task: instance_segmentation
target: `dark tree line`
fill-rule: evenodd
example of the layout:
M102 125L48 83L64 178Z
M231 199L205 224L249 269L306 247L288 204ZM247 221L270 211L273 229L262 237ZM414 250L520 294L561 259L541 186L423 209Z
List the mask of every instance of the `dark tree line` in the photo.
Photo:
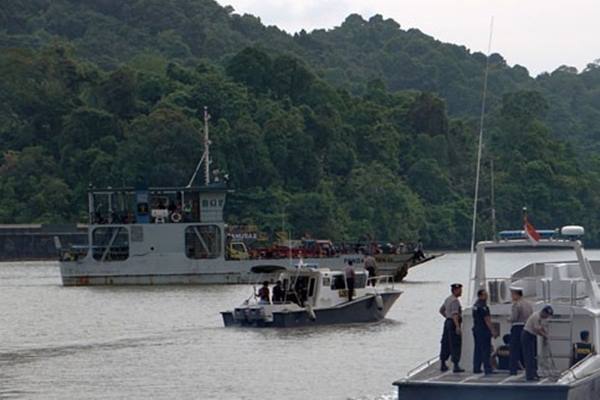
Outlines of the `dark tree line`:
M248 15L241 16L208 0L69 1L27 0L0 3L0 121L0 223L79 221L85 217L85 193L89 184L98 186L186 184L201 153L202 108L209 105L215 167L227 172L236 191L228 203L228 222L257 224L266 229L278 229L283 214L297 237L302 234L350 240L368 236L383 240L423 240L430 246L459 247L470 240L470 214L474 175L477 111L485 56L443 43L414 30L403 32L395 22L376 16L367 21L352 15L336 30L289 35ZM493 158L496 172L496 199L500 228L519 228L521 206L529 206L536 226L553 228L570 222L587 225L591 242L600 243L600 219L597 205L600 200L600 162L594 145L599 109L600 70L593 65L580 74L565 67L533 80L523 67L509 67L499 55L492 56L491 109L488 119L480 221L481 236L491 236L488 162Z

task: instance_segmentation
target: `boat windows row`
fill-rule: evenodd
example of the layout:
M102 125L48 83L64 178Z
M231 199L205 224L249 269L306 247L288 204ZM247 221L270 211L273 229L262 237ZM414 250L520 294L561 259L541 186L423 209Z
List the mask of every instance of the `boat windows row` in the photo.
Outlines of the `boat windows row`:
M130 234L127 228L122 226L108 226L95 228L92 232L92 243L90 247L94 260L105 262L127 260L130 256ZM185 228L185 253L187 258L194 259L214 259L222 256L222 232L218 225L192 225ZM142 233L132 231L133 241L141 241L134 238Z

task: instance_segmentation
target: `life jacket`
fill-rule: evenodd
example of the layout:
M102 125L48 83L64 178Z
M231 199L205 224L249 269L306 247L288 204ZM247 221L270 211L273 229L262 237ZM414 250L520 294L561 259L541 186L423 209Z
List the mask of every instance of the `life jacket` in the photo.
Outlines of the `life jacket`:
M591 343L587 343L579 342L581 343L576 343L574 346L574 359L575 363L578 363L589 355L593 353L594 349L593 350L593 346Z
M506 345L503 345L498 348L496 352L498 360L498 369L503 370L508 370L509 368L510 352L510 347Z

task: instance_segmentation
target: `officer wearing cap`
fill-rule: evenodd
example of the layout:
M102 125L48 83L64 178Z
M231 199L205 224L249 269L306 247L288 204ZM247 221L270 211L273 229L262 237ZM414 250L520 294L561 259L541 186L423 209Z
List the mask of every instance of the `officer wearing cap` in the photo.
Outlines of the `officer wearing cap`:
M522 352L522 347L521 338L524 327L528 319L533 313L533 308L532 304L523 298L523 289L519 287L510 287L513 304L512 308L510 321L511 325L510 359L509 364L510 375L517 375L518 370L520 369L519 364L524 364L524 358Z
M537 336L540 336L547 340L548 336L548 333L542 322L554 314L553 308L550 306L545 306L542 310L534 313L529 317L523 330L521 339L522 343L522 348L525 365L527 381L534 381L539 380L539 376L537 374L537 362L536 358L537 352Z
M453 372L460 373L465 371L459 366L462 348L462 332L461 328L462 320L462 307L459 299L462 294L462 284L455 283L451 285L451 294L444 302L439 311L445 319L441 344L440 358L441 364L441 371L444 372L448 370L447 361L449 357L454 365Z

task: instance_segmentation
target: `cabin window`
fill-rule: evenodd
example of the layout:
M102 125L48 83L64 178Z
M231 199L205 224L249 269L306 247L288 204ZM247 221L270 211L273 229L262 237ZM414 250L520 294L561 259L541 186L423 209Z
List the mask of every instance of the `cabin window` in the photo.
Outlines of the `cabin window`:
M334 290L341 290L346 289L346 283L345 276L342 274L337 274L332 276L332 280L331 289Z
M341 290L346 289L346 280L344 274L337 274L332 276L332 280L331 287L332 290ZM366 274L356 273L354 281L354 289L362 288L366 287L367 278Z
M357 273L355 276L355 281L354 286L356 289L360 288L364 288L366 287L367 275L362 273Z
M216 225L196 225L187 227L185 231L185 235L186 257L193 259L211 259L218 258L221 254L221 233L220 228Z
M325 287L326 287L330 286L331 282L330 278L329 277L325 277L324 276L322 285Z
M125 227L102 227L94 229L92 236L92 244L93 258L99 261L119 261L126 260L129 256L129 233Z

